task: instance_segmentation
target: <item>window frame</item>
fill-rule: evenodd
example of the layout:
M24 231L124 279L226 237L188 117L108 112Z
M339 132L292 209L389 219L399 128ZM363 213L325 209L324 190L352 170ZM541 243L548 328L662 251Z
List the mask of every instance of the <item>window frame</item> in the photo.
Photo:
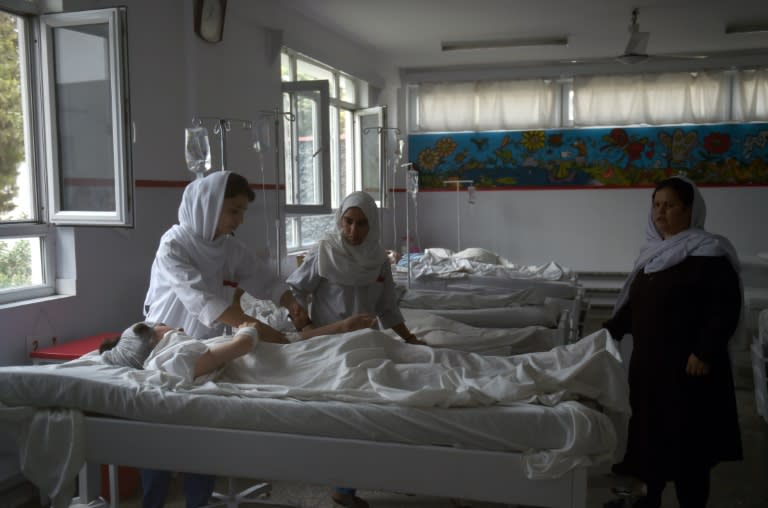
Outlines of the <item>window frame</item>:
M302 218L330 216L341 199L352 189L360 189L360 182L358 175L357 161L359 150L356 138L357 124L355 120L355 112L366 107L367 96L363 88L365 82L350 75L290 49L284 47L281 52L282 66L281 76L282 84L291 83L309 83L309 80L297 81L297 62L301 60L329 72L333 77L331 81L324 80L329 86L328 125L330 134L332 126L334 138L328 137L329 147L328 175L323 183L329 185L328 190L329 208L317 212L309 213L292 205L286 205L284 221L285 233L283 239L286 243L286 253L291 254L304 251L315 243L304 243L301 226ZM349 113L350 121L345 131L352 148L351 158L347 154L345 168L341 166L342 157L338 140L341 116ZM343 99L340 81L343 77L352 87ZM341 183L342 175L334 173L344 171L345 189L337 189L337 184ZM283 168L282 176L286 179L288 168ZM336 192L343 194L335 199ZM289 236L293 240L290 245L288 241ZM349 102L348 98L352 98L355 102ZM288 159L283 157L283 164ZM337 176L339 181L334 181Z
M132 188L132 175L130 155L130 125L127 64L127 36L125 7L43 15L39 17L40 58L42 102L43 142L46 148L44 157L48 184L47 200L49 212L48 220L53 224L68 225L89 225L133 227ZM58 139L57 106L54 72L56 62L53 44L53 31L57 28L101 24L108 25L108 45L113 151L112 171L115 211L91 211L63 210L61 205L60 150Z
M282 94L289 94L291 107L290 112L296 117L294 112L295 100L295 92L318 92L320 99L317 132L320 137L319 159L320 167L320 191L322 196L320 204L314 205L288 204L286 198L285 211L286 215L292 216L297 215L327 215L332 211L331 200L330 124L330 113L329 84L327 80L317 80L313 81L300 81L282 82ZM286 172L285 179L287 183L287 171L292 171L293 179L297 179L295 172L298 149L298 139L295 122L290 122L291 134L291 168L287 167L287 157L285 170ZM291 191L286 183L286 194Z
M373 106L373 107L358 109L353 111L355 130L354 129L356 150L355 153L355 188L367 192L372 195L380 208L385 208L388 201L386 165L386 157L387 149L385 132L388 127L387 122L387 110L385 106ZM363 183L363 145L365 137L365 130L377 128L378 154L378 182L379 188L376 196L362 187ZM378 120L376 127L363 127L362 117L374 117Z
M41 15L35 12L19 12L0 2L0 11L18 18L21 97L26 162L29 173L31 216L22 220L11 219L0 222L0 240L38 239L40 252L32 254L33 271L40 270L42 282L24 286L0 289L0 305L14 305L59 294L72 295L75 291L73 279L59 279L61 249L58 245L61 234L67 232L55 226L66 224L107 226L133 226L132 193L131 146L128 91L126 11L125 7L78 12ZM115 203L120 205L106 220L90 212L79 217L64 217L53 213L54 193L59 180L57 174L58 164L51 165L57 147L48 144L56 138L56 124L52 122L53 84L45 82L51 74L53 53L50 47L50 34L45 34L46 27L62 26L60 20L76 25L88 20L109 24L110 80L111 108L113 123L115 190L118 194ZM64 255L64 270L73 259Z

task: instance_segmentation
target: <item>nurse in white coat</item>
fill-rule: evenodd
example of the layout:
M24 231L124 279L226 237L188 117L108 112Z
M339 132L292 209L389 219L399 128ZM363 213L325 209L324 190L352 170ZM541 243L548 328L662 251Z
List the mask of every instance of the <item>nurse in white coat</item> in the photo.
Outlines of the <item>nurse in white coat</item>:
M237 326L246 321L253 322L262 341L284 343L289 342L282 333L244 313L239 304L240 293L245 291L258 298L269 299L280 294L280 290L272 294L274 280L264 267L269 265L254 256L245 245L233 236L234 232L242 223L249 203L253 201L255 196L246 179L239 174L220 171L194 181L185 188L178 213L179 224L173 226L162 236L151 271L150 283L144 306L146 321L183 329L188 335L201 339L223 335L225 325ZM169 471L141 470L143 491L142 508L163 508L167 496L171 477ZM183 481L187 508L207 505L214 488L215 478L211 476L186 474Z
M151 271L150 285L145 301L145 316L147 321L164 323L175 328L183 328L188 335L201 339L223 335L225 324L235 327L245 321L259 321L241 311L238 294L243 290L257 298L273 299L279 295L275 278L264 268L268 264L257 257L239 240L234 237L234 232L243 221L248 205L255 197L244 177L232 172L216 172L194 181L186 187L178 213L179 224L173 226L162 236ZM273 342L287 342L281 333L262 323L257 323L261 339Z

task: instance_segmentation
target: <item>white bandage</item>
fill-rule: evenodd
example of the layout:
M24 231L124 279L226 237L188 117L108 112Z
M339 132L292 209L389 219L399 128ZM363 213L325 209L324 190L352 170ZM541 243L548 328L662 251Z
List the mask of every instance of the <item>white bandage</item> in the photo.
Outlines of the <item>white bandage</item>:
M238 328L235 335L248 335L252 340L252 347L254 348L258 345L259 341L259 333L257 329L253 327L242 327Z
M304 340L298 332L287 332L286 331L285 336L288 341L292 343Z

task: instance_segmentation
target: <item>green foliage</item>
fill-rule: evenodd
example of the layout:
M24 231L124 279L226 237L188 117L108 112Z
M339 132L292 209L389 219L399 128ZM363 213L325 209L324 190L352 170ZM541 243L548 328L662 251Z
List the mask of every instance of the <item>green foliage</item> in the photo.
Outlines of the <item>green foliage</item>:
M11 210L13 200L18 190L16 184L18 166L24 157L23 121L21 105L20 86L19 40L17 30L16 17L0 12L0 212L6 212Z
M9 242L0 242L0 289L27 286L31 284L31 247L29 241L16 241L10 249Z

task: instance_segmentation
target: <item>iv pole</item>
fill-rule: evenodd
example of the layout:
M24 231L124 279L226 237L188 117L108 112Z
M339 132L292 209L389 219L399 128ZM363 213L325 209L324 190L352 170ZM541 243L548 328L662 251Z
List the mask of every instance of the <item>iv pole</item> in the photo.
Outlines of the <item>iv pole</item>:
M250 130L253 124L250 120L246 120L234 118L223 118L203 116L197 116L192 119L193 126L200 127L203 120L212 120L217 122L213 131L215 135L219 135L220 139L220 158L221 164L220 171L226 171L226 133L230 131L232 122L239 122L244 130Z
M258 112L263 117L269 117L273 118L273 127L274 131L273 142L274 163L276 196L275 195L276 207L276 217L275 221L276 239L276 265L277 277L280 278L282 266L281 217L281 208L279 188L280 186L280 123L281 118L290 122L296 122L296 117L294 113L281 111L277 106L272 110L263 110Z
M374 130L380 135L385 131L393 131L397 137L401 132L398 127L374 126L362 128L362 134L365 135ZM386 190L386 171L382 171L381 174L382 175L380 185L382 188L381 198L382 204L379 211L379 220L381 224L383 222L384 193ZM380 149L380 156L383 160L385 166L388 159L387 154L387 137L382 138L382 145ZM393 224L395 224L395 215L394 217L395 208L394 204L395 200L393 195L392 199L393 207ZM396 225L395 226L395 238L393 238L395 245L395 249L397 248ZM380 237L380 241L383 241L383 229L379 231ZM399 160L395 162L395 172L397 168L396 165ZM394 187L394 178L395 176L393 172L393 189Z
M462 184L472 184L474 180L445 180L442 184L447 185L456 184L456 196L457 218L457 252L461 251L461 223L459 209L459 191Z

